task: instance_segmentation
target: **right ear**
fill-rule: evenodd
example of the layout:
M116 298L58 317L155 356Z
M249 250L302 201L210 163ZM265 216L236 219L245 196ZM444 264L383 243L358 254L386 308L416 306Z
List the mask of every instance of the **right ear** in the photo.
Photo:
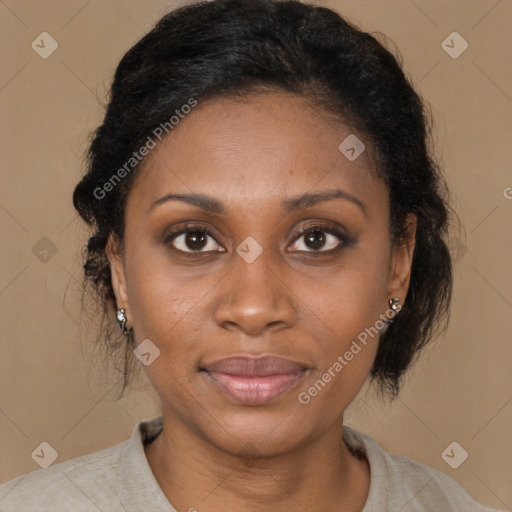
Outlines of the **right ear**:
M117 308L125 308L128 319L131 318L127 289L123 254L120 253L119 245L113 233L110 233L105 250L105 251L110 263L112 287L115 295ZM127 322L127 329L129 327Z

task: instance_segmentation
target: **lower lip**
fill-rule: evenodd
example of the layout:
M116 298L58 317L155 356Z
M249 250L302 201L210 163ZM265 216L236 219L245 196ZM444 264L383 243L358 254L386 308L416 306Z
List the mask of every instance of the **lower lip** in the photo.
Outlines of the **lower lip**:
M246 405L259 405L267 403L293 388L303 377L306 372L265 376L239 376L213 372L205 372L211 381L222 391L237 402Z

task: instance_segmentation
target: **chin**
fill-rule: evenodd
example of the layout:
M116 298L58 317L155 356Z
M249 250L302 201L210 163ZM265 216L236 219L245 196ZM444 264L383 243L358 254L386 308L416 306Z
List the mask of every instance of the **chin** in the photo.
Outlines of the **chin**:
M202 432L202 436L210 443L226 453L243 457L271 457L291 451L316 436L315 425L309 426L304 417L299 417L287 408L282 407L265 410L254 408L236 411L219 411L215 421L211 421L211 417L205 418L205 425L199 427Z

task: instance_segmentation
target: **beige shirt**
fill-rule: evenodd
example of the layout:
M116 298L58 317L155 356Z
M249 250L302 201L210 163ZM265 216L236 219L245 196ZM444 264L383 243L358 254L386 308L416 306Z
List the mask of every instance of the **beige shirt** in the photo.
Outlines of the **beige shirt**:
M152 441L162 430L162 417L137 423L130 439L105 450L79 457L23 475L0 486L0 512L177 512L162 491L153 475L145 455L143 444ZM446 475L403 456L384 452L372 438L344 425L343 438L354 451L363 450L369 462L371 475L369 494L363 512L495 512L495 510L479 504L454 480ZM192 502L189 511L194 511Z

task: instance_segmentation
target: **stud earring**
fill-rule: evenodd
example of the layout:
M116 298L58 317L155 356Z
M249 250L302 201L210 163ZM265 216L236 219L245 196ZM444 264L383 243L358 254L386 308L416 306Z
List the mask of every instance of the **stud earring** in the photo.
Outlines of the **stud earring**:
M119 309L118 308L116 315L118 324L123 334L128 334L128 330L126 327L127 319L126 314L126 310L123 308Z
M400 304L400 300L398 297L394 297L390 299L389 300L389 305L391 309L394 313L392 317L391 318L387 318L383 320L385 323L390 324L394 321L394 316L403 308Z

